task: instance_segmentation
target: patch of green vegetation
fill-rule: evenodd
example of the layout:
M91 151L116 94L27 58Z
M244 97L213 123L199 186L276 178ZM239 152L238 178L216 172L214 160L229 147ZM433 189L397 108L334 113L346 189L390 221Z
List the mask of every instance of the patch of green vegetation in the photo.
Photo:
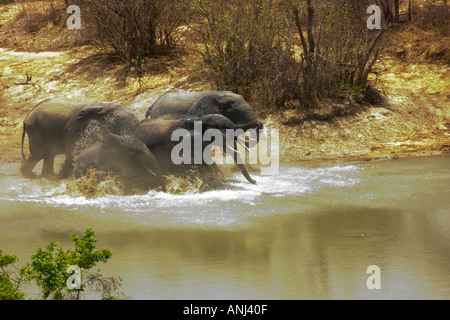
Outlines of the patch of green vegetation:
M41 288L42 299L50 298L55 300L70 299L79 300L88 287L100 292L102 298L110 300L118 299L111 294L117 290L120 284L120 280L113 277L104 277L100 274L90 271L100 262L106 263L111 258L112 254L108 249L95 250L95 244L96 240L95 233L92 229L86 229L83 238L75 235L70 235L70 239L74 242L74 248L66 250L58 246L58 242L51 242L44 248L38 247L36 253L31 256L31 261L19 269L15 265L19 258L14 255L3 255L0 249L0 300L23 300L27 296L21 290L22 286L33 281ZM79 284L75 286L69 285L74 277L79 276ZM70 270L79 270L79 274L75 273Z

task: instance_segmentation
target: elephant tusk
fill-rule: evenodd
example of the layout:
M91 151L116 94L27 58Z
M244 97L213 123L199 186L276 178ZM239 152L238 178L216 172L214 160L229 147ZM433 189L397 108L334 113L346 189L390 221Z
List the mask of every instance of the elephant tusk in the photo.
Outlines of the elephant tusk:
M148 169L147 169L151 175L152 175L156 177L158 177L152 170Z
M241 154L241 152L235 149L231 146L228 144L227 143L227 147L231 149L232 151L237 153L240 154Z
M238 143L242 146L247 150L250 152L251 152L251 151L240 138L237 138Z

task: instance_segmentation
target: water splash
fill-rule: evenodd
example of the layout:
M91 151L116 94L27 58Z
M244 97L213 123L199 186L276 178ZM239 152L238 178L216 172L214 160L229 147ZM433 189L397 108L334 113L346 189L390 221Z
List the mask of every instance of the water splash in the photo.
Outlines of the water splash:
M294 167L282 167L275 176L261 176L255 175L257 185L249 184L240 173L234 173L225 178L225 183L208 186L199 178L184 179L172 176L167 176L167 193L156 190L151 190L147 193L134 195L125 195L122 186L112 177L100 172L91 171L83 178L77 181L72 180L56 181L41 179L30 180L12 175L2 178L0 182L1 186L0 199L18 199L24 201L54 201L62 196L76 199L83 198L90 202L99 201L92 199L109 197L119 200L135 200L140 199L146 201L150 200L171 201L181 201L194 198L198 201L206 202L210 200L251 202L261 195L271 195L275 197L281 197L289 195L298 195L317 192L326 187L350 187L360 182L361 167L351 165L341 166L310 168Z
M283 205L283 210L298 212L308 207L307 203L300 205L296 197L301 196L309 197L321 192L326 188L339 189L343 187L351 187L360 182L361 168L357 166L347 165L335 167L322 167L312 168L292 166L281 167L275 176L264 176L253 174L257 184L251 184L238 172L226 172L224 183L212 186L205 185L199 178L184 179L171 176L167 177L167 193L160 190L151 190L142 194L125 195L119 184L111 177L99 175L93 172L82 180L53 181L44 179L29 180L16 175L4 176L0 181L0 200L17 201L45 207L57 208L75 215L76 222L83 216L88 219L106 219L122 225L131 223L137 225L174 226L242 227L253 218L276 215L281 212L278 207Z
M115 177L111 176L104 172L94 169L89 169L85 176L75 181L76 182L67 183L66 188L65 194L75 197L83 196L87 198L100 197L108 195L123 195L123 191L124 187Z
M399 163L393 162L386 167L384 163L355 163L290 166L282 166L275 176L261 176L253 167L252 176L257 182L256 186L247 182L241 173L224 170L225 180L223 184L209 188L199 179L188 180L172 177L167 178L167 192L151 190L142 194L124 195L111 180L107 180L93 186L86 184L87 195L79 190L74 180L57 181L24 179L17 174L9 175L10 169L0 165L0 200L5 200L54 208L72 212L77 215L93 216L100 219L118 219L122 221L132 221L138 224L167 225L211 225L215 226L244 225L249 219L276 215L283 212L298 213L310 212L315 205L330 208L346 206L353 207L382 207L391 204L406 205L400 199L407 198L413 200L419 192L414 186L422 185L429 178L429 169L425 167L398 180L389 180L392 174L397 175ZM447 179L448 175L445 170L442 179ZM377 168L382 165L383 171Z
M174 175L170 175L166 177L166 192L170 194L193 194L203 192L206 188L204 182L198 177L187 179L182 178L173 176Z

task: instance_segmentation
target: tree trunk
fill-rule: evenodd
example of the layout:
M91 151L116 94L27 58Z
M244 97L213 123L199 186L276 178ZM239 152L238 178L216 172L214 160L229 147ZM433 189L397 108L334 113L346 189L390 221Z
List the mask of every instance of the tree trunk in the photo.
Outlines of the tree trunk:
M408 7L408 20L409 22L412 18L412 14L411 10L412 2L411 4L412 0L409 0Z
M377 2L381 8L383 12L385 21L389 22L393 22L392 10L391 5L391 0L378 0Z
M397 23L399 22L399 0L394 0L394 22Z

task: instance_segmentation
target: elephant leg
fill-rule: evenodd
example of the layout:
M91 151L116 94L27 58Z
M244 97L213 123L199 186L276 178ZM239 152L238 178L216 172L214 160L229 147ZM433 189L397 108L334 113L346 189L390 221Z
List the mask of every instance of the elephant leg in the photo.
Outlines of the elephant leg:
M52 153L52 155L45 157L43 161L43 166L41 175L45 177L55 176L54 175L54 156Z
M85 176L87 170L78 165L77 167L76 165L73 172L75 179L79 179L84 176Z
M161 186L163 191L165 192L166 190L166 182L162 171L156 158L150 151L150 155L146 158L142 160L142 162L147 169L155 175L159 185Z
M163 176L159 177L159 182L163 192L166 192L166 185L165 180Z
M30 155L22 164L20 168L20 171L23 176L29 178L36 178L36 174L35 174L32 172L37 163L42 159L40 156Z
M61 179L65 179L70 177L72 175L73 167L73 156L71 155L66 154L66 158L63 165L61 170L59 174L59 178Z

